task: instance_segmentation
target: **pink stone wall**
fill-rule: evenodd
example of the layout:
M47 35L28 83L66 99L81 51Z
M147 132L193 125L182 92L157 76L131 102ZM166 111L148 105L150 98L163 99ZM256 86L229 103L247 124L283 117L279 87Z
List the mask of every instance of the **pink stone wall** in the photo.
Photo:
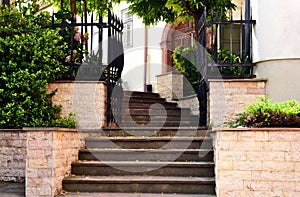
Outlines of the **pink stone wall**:
M81 140L78 132L74 129L39 128L26 128L27 136L27 146L26 169L26 196L52 197L60 193L62 189L62 179L66 176L70 175L72 162L78 160L78 150L84 146Z
M54 104L62 106L62 116L68 116L69 112L75 114L77 122L76 127L79 129L101 129L105 125L106 99L106 84L103 82L92 82L70 81L56 81L48 85L48 92L57 91L52 100Z
M5 181L24 182L25 180L25 170L26 164L25 166L26 158L26 147L27 133L22 130L6 129L1 129L0 132L0 181Z
M224 123L228 121L233 120L236 114L243 112L245 106L252 104L256 101L260 100L260 97L266 97L266 79L231 79L225 80L215 79L211 79L209 82L210 91L209 92L209 119L211 124L213 128L218 128L227 127Z
M289 128L278 129L274 128L268 129L233 129L219 130L214 133L215 166L216 178L216 191L218 197L226 197L255 196L259 197L266 196L280 196L293 197L300 196L300 129L287 129Z

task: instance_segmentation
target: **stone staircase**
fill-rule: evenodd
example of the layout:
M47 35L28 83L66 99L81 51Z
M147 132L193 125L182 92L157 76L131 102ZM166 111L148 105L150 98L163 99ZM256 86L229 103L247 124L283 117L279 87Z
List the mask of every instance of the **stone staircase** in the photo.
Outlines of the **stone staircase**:
M79 151L79 160L72 164L72 175L63 179L63 188L67 193L59 196L116 196L121 197L125 196L129 197L134 196L203 196L215 196L214 164L213 162L212 139L206 135L208 130L204 128L198 128L196 124L198 120L198 116L192 116L189 109L180 109L176 104L167 102L154 93L124 92L122 122L119 124L120 128L104 128L100 137L90 137L85 139L86 148Z

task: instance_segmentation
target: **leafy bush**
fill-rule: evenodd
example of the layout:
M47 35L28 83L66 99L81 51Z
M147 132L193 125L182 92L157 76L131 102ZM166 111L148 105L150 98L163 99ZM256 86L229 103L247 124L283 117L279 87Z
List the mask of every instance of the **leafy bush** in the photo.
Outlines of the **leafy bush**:
M51 19L50 15L45 12L37 13L30 9L24 7L19 9L6 7L1 7L0 14L0 109L0 128L44 127L55 126L70 127L74 127L74 119L71 115L65 119L60 118L60 107L52 105L51 98L56 92L48 94L46 88L48 83L62 76L69 69L61 63L65 56L63 52L67 46L63 43L63 38L58 34L56 30L50 29Z
M271 103L271 98L262 98L260 102L257 102L252 105L247 106L244 113L238 114L238 118L228 123L230 127L288 127L300 127L300 105L296 100L291 100L284 102L279 102Z
M175 69L183 74L189 82L195 91L197 91L199 84L199 72L197 68L196 67L196 48L194 47L190 47L186 48L183 46L180 46L176 47L172 55L172 57L174 61L174 67Z

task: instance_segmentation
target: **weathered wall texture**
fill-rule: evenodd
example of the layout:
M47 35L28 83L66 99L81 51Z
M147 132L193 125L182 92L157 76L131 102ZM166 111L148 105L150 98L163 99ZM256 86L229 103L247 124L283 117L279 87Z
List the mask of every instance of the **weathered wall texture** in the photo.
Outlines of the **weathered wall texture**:
M62 115L66 116L70 113L75 114L77 122L76 127L79 129L101 129L105 124L106 100L106 84L103 82L92 82L62 81L58 81L52 83L48 85L48 91L51 92L57 89L57 91L52 100L54 104L62 106Z
M265 97L266 91L266 80L262 79L241 79L223 80L213 79L209 81L209 85L210 89L209 94L209 102L210 118L210 122L214 128L225 127L224 122L231 120L239 113L243 112L243 108L248 105L252 104L260 99L260 97Z
M71 162L78 160L78 150L84 146L77 131L73 129L37 128L27 128L27 146L26 169L26 196L35 197L33 196L46 197L52 197L58 194L62 189L62 179L71 173Z
M26 164L25 166L26 158L26 147L27 133L22 130L5 129L1 129L3 130L0 130L0 181L6 181L23 182L25 179L25 172Z
M241 197L258 196L256 197L269 196L292 197L300 196L300 129L289 129L285 128L281 129L263 129L233 129L219 130L214 133L215 166L216 178L216 191L218 197Z

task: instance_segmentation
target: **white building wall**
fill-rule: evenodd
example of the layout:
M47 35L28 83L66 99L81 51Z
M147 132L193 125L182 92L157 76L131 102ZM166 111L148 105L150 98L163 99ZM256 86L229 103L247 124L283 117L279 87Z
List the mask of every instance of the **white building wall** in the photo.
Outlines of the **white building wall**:
M143 91L144 79L144 61L145 39L145 27L141 19L134 15L133 18L133 43L131 47L124 47L125 61L124 69L122 73L123 84L125 89L139 91ZM146 76L147 76L146 84L152 84L154 91L156 88L156 75L162 74L161 73L162 68L161 64L162 60L162 55L160 45L163 29L166 24L162 22L154 26L148 27L148 63ZM121 18L121 11L129 7L126 3L122 2L114 7L114 12Z
M290 99L295 99L300 101L300 88L299 84L300 74L300 38L299 34L300 30L300 19L299 14L300 4L300 0L290 0L286 1L278 0L251 0L251 2L253 17L256 21L256 24L253 29L253 57L256 64L255 73L258 77L268 78L267 87L267 95L271 96L274 101L282 101Z

